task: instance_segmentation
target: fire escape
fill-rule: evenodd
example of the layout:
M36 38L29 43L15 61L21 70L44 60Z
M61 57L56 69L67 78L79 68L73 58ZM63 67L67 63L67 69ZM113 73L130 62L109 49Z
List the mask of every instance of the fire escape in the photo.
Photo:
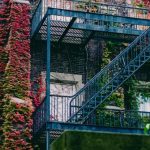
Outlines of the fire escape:
M46 150L50 149L50 142L56 138L65 130L85 130L128 133L143 133L143 128L145 124L142 121L142 117L147 116L150 120L150 114L147 112L143 112L119 110L101 110L102 113L97 114L97 110L102 103L117 89L143 65L150 59L150 21L148 17L149 10L145 8L136 8L128 6L92 2L88 3L84 1L68 1L70 0L54 1L40 0L32 16L32 22L31 41L37 40L38 41L46 41L45 44L46 49L45 53L46 57L46 95L43 101L35 111L33 116L34 122L34 138L37 143L43 143L41 144ZM68 44L77 45L84 48L90 40L95 37L99 37L105 39L110 39L120 41L130 41L131 43L128 47L123 50L106 66L90 80L73 96L65 96L51 95L50 91L51 63L51 57L52 43L60 48L62 44ZM53 119L50 114L55 113L56 115L59 108L58 105L60 98L63 102L61 108L64 117L57 119ZM105 111L112 112L111 123L106 125L103 113ZM119 124L115 125L116 117ZM138 116L136 120L135 122L135 116ZM53 110L55 106L57 109Z

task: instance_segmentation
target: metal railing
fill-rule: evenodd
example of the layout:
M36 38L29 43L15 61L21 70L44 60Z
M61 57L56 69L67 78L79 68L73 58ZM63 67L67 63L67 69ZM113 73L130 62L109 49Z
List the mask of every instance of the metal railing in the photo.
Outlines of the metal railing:
M70 115L69 110L70 112L69 105L70 107L70 102L73 97L71 96L55 95L51 95L50 98L50 121L56 121L65 122L69 119Z
M104 109L100 108L96 110L95 110L84 123L84 124L89 125L99 126L106 127L128 128L144 128L146 124L150 122L150 112L138 111L131 111L112 109ZM51 111L49 119L49 121L54 122L52 121L59 122L66 122L69 118L69 103L72 97L72 96L52 95L50 97L50 109L47 111ZM33 120L34 122L33 127L33 131L35 135L42 127L42 126L46 124L46 100L45 98L35 111L33 115Z
M43 19L46 14L47 8L48 7L47 0L39 0L38 4L37 4L35 9L34 12L31 13L33 14L32 17L31 31L31 35L33 35L39 25Z
M89 115L91 111L92 111L109 96L112 92L130 76L136 70L148 59L149 59L149 52L147 56L146 58L145 54L146 56L146 49L148 53L149 51L150 37L150 29L148 29L148 30L134 40L129 46L113 59L111 63L109 64L92 78L81 90L77 92L72 100L71 99L70 106L70 115L72 116L69 121L74 122L79 121L79 123L82 119L82 117L84 118Z
M34 124L33 129L34 133L35 133L41 129L43 125L47 122L46 117L47 119L46 112L49 111L50 111L49 121L65 122L69 119L70 115L69 113L70 109L69 108L70 102L72 98L72 96L55 95L50 95L50 109L48 110L46 110L46 98L44 98L44 99L38 107L33 114L33 120Z
M38 7L34 10L32 20L32 33L30 34L34 35L33 34L37 28L37 27L44 17L48 8L48 7L53 8L69 10L87 12L101 14L111 15L118 16L135 18L148 19L150 18L149 13L149 9L147 8L137 8L128 6L118 5L108 4L92 2L88 2L76 0L77 1L59 0L39 0L39 3L35 6ZM63 17L62 15L61 17Z
M88 12L100 14L114 15L118 16L129 17L137 18L148 19L148 15L147 15L149 12L148 8L138 8L130 6L123 5L111 4L96 2L88 2L81 0L83 1L77 0L72 1L62 0L49 0L48 3L48 7L62 9L78 11Z
M47 117L46 114L46 99L44 99L38 107L33 114L33 132L34 134L40 130L46 123L47 122L46 117Z
M98 109L98 110L93 112L89 117L89 119L84 123L90 125L95 125L105 127L109 127L126 128L139 128L143 129L147 123L148 124L150 121L150 112L138 111L121 110L111 109Z

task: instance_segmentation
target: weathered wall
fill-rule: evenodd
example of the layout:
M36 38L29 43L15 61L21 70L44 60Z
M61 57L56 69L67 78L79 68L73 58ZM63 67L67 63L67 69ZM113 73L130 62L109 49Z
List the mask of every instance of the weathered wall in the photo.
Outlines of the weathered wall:
M149 136L135 135L127 135L117 134L113 134L107 133L109 134L104 133L84 132L71 131L67 131L57 140L53 143L52 144L52 150L149 150L150 146L150 138Z

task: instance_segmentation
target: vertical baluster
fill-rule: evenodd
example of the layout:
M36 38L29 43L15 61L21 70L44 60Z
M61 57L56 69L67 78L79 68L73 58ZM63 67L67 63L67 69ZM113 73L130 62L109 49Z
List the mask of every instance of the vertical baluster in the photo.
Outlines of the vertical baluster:
M39 110L40 118L39 126L41 127L42 123L42 113L41 115L42 109L42 105L41 105Z
M52 113L52 109L51 112L52 114L54 114L54 119L56 115L56 102L57 96L52 96L51 99L51 103L53 103L55 104L51 105L53 104L50 105L53 106L53 113Z
M141 112L140 115L140 122L139 127L142 128L143 116L143 112Z
M62 95L61 99L62 103L62 116L61 121L65 120L64 119L64 97Z
M55 98L55 96L51 96L50 99L51 99L50 104L50 118L49 116L50 121L54 121L53 120L55 116L54 112L55 110L54 106L55 107L54 105L56 96Z
M74 101L74 99L73 99L69 102L69 117L73 116L72 115L72 100Z
M99 8L99 12L101 15L102 11L102 4L100 4Z
M73 105L75 105L75 101L78 97L77 95L77 97L73 99L71 107L71 117L74 113L74 109Z
M78 106L78 111L80 109L79 106L83 105L82 104L82 100L83 102L82 97L83 97L81 93L80 98L78 96L78 105L77 103Z
M39 113L39 108L37 111L37 117L38 115L37 120L37 130L39 130L39 122L40 118Z
M77 113L76 112L76 107L73 107L73 114ZM76 105L77 98L79 97L78 95L76 99L75 97L74 106Z
M68 103L70 102L70 98L65 99L67 100L66 103L67 108L66 113L66 122L69 118L69 117L68 113L70 108L69 109L69 104Z
M66 103L67 105L66 101L67 103L66 98L68 97L64 97L64 120L63 120L65 123L66 119L66 114L67 106Z
M41 109L41 125L43 125L43 110L44 104L42 104Z
M57 118L56 118L59 122L59 115L58 111L59 107L58 109L59 104L58 101L58 97L56 97L56 112L57 116L56 114Z
M66 99L66 107L67 105L66 114L66 122L69 118L69 114L68 116L69 109L69 107L68 103L69 103L71 98L69 97L67 98Z
M44 102L41 107L41 125L43 125L43 110Z
M113 111L112 116L112 126L115 127L115 116L114 118L115 114Z

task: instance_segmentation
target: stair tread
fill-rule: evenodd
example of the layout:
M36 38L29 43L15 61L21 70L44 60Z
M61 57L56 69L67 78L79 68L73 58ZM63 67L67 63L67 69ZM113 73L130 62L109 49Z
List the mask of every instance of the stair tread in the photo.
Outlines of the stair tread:
M83 119L87 117L88 114L93 110L111 94L118 86L128 78L138 69L149 59L146 58L150 58L150 51L149 47L150 45L145 45L145 42L143 46L134 44L138 44L140 40L141 41L142 36L144 36L150 32L150 29L147 30L149 31L147 31L139 37L134 42L132 46L132 44L128 47L120 54L113 60L111 61L109 65L102 70L101 71L100 73L95 76L95 79L98 79L98 82L101 81L103 86L103 87L100 87L101 86L97 84L96 87L100 88L99 92L98 90L94 91L93 89L92 93L94 98L92 98L90 102L89 102L81 109L85 110L90 111L88 112L80 112L76 113L77 116L82 115L84 116L80 118L81 119L77 118L78 122L79 120L84 121ZM96 85L91 85L91 87L95 87L95 86ZM93 84L93 82L89 82L89 84ZM105 74L106 76L106 82L105 79ZM100 80L102 77L102 81ZM107 83L105 84L103 85L103 83ZM86 91L87 90L83 91L86 92Z

